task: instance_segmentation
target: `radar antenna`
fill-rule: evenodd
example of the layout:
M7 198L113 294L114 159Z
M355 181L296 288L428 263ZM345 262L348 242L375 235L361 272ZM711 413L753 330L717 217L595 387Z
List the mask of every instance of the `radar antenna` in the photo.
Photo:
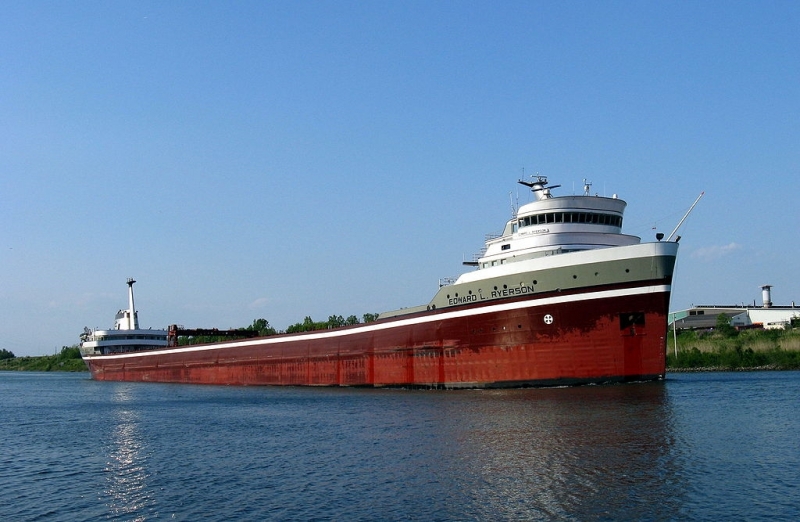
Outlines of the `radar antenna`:
M561 185L555 185L548 187L547 177L538 174L530 177L536 181L530 181L518 180L518 183L529 187L538 200L551 198L550 190L552 189L561 187Z

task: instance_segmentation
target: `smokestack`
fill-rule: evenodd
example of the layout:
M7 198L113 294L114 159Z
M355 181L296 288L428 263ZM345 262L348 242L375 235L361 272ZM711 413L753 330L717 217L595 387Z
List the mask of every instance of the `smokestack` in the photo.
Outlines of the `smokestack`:
M762 292L763 308L769 308L772 306L771 295L771 289L772 285L765 285L761 286Z

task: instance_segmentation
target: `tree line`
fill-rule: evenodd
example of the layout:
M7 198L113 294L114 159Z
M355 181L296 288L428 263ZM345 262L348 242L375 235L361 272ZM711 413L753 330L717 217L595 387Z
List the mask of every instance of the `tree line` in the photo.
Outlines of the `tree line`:
M0 370L52 371L86 371L86 366L83 361L80 354L80 350L78 346L75 345L71 346L63 346L59 354L40 356L25 356L17 357L10 351L4 349L0 350Z
M245 332L249 332L259 337L275 335L285 333L296 333L337 328L347 326L372 322L378 319L378 314L370 313L363 314L361 321L356 315L351 315L346 318L340 315L330 315L327 321L314 321L310 316L306 316L303 321L290 325L284 330L278 330L270 325L269 321L263 318L255 319L252 324L246 327L237 329ZM219 336L203 336L187 337L183 336L178 339L178 345L182 345L200 344L223 341L227 337Z
M283 333L295 333L336 328L346 326L372 322L378 319L378 314L365 313L360 321L356 315L351 315L346 318L340 315L330 315L327 321L315 321L308 315L303 321L288 326L285 331L278 330L270 325L269 321L263 318L255 319L251 325L238 329L252 334L259 337L275 335ZM227 339L223 336L199 336L189 337L183 336L178 339L179 346L217 342ZM59 364L69 360L81 360L80 349L77 345L62 347L61 353L56 356L54 362ZM0 365L0 369L10 369L10 361L17 359L14 353L5 349L0 349L0 362L5 361Z

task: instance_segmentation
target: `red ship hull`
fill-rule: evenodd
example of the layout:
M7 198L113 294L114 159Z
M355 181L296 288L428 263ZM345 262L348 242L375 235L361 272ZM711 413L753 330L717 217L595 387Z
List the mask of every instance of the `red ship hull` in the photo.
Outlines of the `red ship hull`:
M291 385L460 388L558 385L659 379L664 377L667 324L670 286L668 280L655 281L535 295L419 313L339 329L259 338L241 341L121 354L96 355L84 357L93 377L99 380L165 382L229 385Z

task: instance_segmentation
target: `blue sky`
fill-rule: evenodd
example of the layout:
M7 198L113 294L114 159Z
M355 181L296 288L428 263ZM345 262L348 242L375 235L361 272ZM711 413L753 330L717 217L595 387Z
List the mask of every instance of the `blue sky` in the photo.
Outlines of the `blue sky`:
M585 177L600 195L617 194L628 202L624 231L650 240L657 230L668 234L701 191L707 193L684 226L672 310L692 305L760 302L760 284L772 284L775 304L800 303L798 208L800 185L800 2L513 2L424 1L124 2L8 1L0 7L0 344L18 355L45 355L77 342L83 327L110 327L116 310L127 306L125 279L133 276L142 326L241 327L262 316L280 330L310 314L316 320L425 304L442 278L462 273L461 260L480 250L486 233L499 232L510 215L511 198L530 201L517 179L537 172L562 185L561 194L580 192Z

